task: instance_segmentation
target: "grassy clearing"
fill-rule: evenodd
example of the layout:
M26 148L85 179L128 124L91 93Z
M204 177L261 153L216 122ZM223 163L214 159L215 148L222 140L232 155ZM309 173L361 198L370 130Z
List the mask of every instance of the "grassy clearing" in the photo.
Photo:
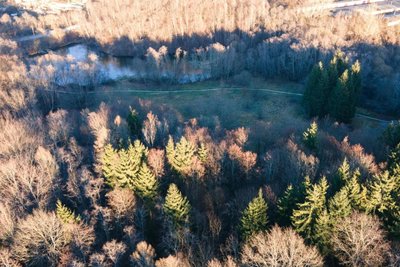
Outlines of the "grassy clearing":
M267 80L260 78L253 78L247 86L241 86L229 81L213 80L184 85L148 84L123 80L98 87L88 95L77 95L59 94L57 106L66 109L81 109L86 107L93 110L97 108L102 101L123 111L128 109L129 105L135 107L141 100L145 110L153 109L172 110L176 113L182 122L186 121L192 118L197 118L204 125L212 127L220 127L229 129L243 126L246 127L263 126L267 127L269 124L295 120L308 121L301 106L301 97L294 95L275 94L268 91L260 91L251 89L264 89L283 92L303 93L303 85L298 83L276 80ZM381 122L368 119L364 117L357 116L351 125L355 128L383 127ZM358 113L370 116L377 116L365 110L359 109Z
M196 117L208 124L220 123L222 127L231 128L253 125L259 121L272 122L288 115L293 116L298 116L303 113L299 105L301 98L292 96L272 95L267 92L247 90L260 88L281 91L298 92L302 89L301 85L289 82L273 81L268 81L260 79L255 79L251 81L250 85L238 90L233 90L225 89L213 91L202 91L206 89L235 88L240 86L222 81L209 81L191 84L174 86L163 86L156 88L146 88L146 91L153 90L174 91L174 93L163 94L135 93L124 93L123 90L129 90L137 88L134 84L119 83L111 89L120 91L117 93L113 93L113 98L119 99L119 101L129 101L130 97L139 97L142 99L150 100L154 105L165 105L171 107L181 114L184 120ZM176 91L183 91L177 94ZM107 87L103 90L109 90Z
M290 82L255 78L246 86L238 86L233 83L224 81L210 81L181 85L162 85L137 83L124 80L96 88L94 92L87 95L79 95L59 94L57 106L66 109L81 109L85 107L95 109L102 102L119 107L121 110L138 103L138 99L145 100L148 107L159 109L163 107L173 110L179 114L182 121L186 121L191 118L198 118L203 125L214 126L219 126L230 129L242 126L250 127L256 124L269 124L289 117L303 117L303 111L300 104L302 98L297 96L277 95L262 91L250 90L254 89L264 89L287 92L302 92L302 85Z

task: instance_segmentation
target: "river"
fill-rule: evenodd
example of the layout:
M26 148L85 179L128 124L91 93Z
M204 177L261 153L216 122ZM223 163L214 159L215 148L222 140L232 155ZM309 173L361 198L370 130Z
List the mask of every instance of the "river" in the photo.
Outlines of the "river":
M147 56L141 59L130 57L115 57L95 50L83 44L77 44L54 50L49 51L46 54L33 57L29 61L31 75L39 79L46 79L63 86L74 84L85 85L92 84L96 84L123 79L151 80L168 81L183 84L201 81L211 78L211 72L206 69L204 71L204 65L194 61L186 60L178 61L170 59L168 55L161 58Z

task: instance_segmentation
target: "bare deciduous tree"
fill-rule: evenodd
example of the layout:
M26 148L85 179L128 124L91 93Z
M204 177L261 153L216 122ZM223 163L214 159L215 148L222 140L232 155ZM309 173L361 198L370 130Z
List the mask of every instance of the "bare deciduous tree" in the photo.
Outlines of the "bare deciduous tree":
M100 267L107 266L107 262L106 257L104 254L99 253L95 253L90 256L90 266L96 267Z
M123 220L132 221L135 210L136 203L136 199L133 193L130 189L117 188L115 188L106 195L107 196L108 204L112 210L116 219L119 220Z
M12 254L9 249L4 248L0 248L0 266L7 267L23 267L17 261L12 258Z
M26 155L21 155L12 159L5 161L0 164L0 186L3 190L0 191L0 195L3 201L12 207L16 213L21 212L25 209L29 209L33 207L39 207L46 208L54 194L55 185L58 181L57 177L58 167L54 158L49 151L39 145L34 156Z
M242 262L247 266L272 266L276 267L285 266L290 267L313 266L323 266L323 260L316 248L312 247L306 246L303 239L293 230L289 228L287 229L282 229L278 226L274 226L269 233L260 233L251 237L244 246L242 252Z
M9 241L13 234L15 226L15 218L12 211L9 206L3 203L0 203L0 226L1 224L0 231L0 244L4 244L5 242Z
M95 158L97 162L101 159L103 151L105 145L110 142L110 129L108 119L109 121L109 109L105 103L101 103L97 112L88 112L87 110L83 112L84 117L87 119L87 123L91 133L94 137L94 144ZM95 169L100 173L100 167Z
M68 224L64 225L69 235L70 241L70 251L78 258L84 260L89 256L87 255L91 252L95 239L95 235L94 228L90 226L83 223L73 224Z
M33 214L20 221L17 226L13 242L12 251L16 259L22 263L29 265L46 266L55 266L57 263L60 256L65 252L64 250L69 243L69 239L66 230L61 222L54 213L49 213L39 210L35 210Z
M42 144L42 134L37 131L38 125L33 122L29 119L17 119L12 116L8 113L5 113L0 119L0 153L4 159L6 157L11 157L21 153L31 153L35 150L38 145Z
M48 129L49 127L48 133L53 142L56 144L60 143L65 144L68 140L71 129L71 125L68 120L68 112L65 110L58 110L48 114L47 117Z
M165 151L160 149L150 149L149 152L147 159L147 161L150 167L158 178L164 175L165 154Z
M151 147L153 146L156 140L157 130L161 125L160 121L158 119L157 115L155 115L151 112L150 111L147 115L147 119L144 121L143 126L142 132L145 139L148 145Z
M115 239L104 244L102 250L103 248L104 253L107 257L112 263L112 265L116 267L121 266L121 260L126 251L127 247L124 243L120 242L117 242Z
M156 267L188 267L191 265L187 262L189 261L185 258L184 258L182 254L178 253L178 255L169 255L168 257L157 260L155 264Z
M154 266L155 252L154 248L149 244L144 241L142 241L137 244L136 249L132 254L131 257L131 262L132 262L134 266L141 267L147 267Z
M217 259L213 259L209 261L207 267L237 267L238 265L231 256L227 256L229 257L224 261L222 261L222 262Z
M342 264L348 266L381 266L388 260L390 253L390 245L385 239L385 234L381 227L381 224L376 217L360 213L354 213L349 217L344 218L337 222L331 241L334 253Z

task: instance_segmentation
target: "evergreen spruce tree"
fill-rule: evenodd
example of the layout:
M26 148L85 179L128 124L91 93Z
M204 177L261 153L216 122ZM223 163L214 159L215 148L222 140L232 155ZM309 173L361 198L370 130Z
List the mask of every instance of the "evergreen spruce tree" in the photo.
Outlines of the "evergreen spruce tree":
M346 157L345 157L342 163L339 167L333 181L332 188L334 192L338 190L343 186L345 185L348 180L350 180L350 179L352 175L351 171L350 166Z
M208 158L208 151L205 145L203 144L205 143L201 143L199 148L198 149L197 153L199 158L202 163L206 163Z
M362 86L361 83L361 66L358 60L351 67L349 73L349 79L347 87L348 87L349 93L349 113L352 119L355 115L356 111L356 107L358 99L358 96L361 91Z
M327 80L328 80L327 84L326 96L324 105L325 109L325 111L324 109L325 114L329 114L332 115L331 112L330 106L332 101L332 96L334 91L337 86L339 78L340 78L346 69L348 69L348 59L347 59L342 51L338 50L333 57L329 64L329 65L327 69Z
M304 143L309 149L314 150L317 148L317 142L318 126L316 122L315 121L311 123L309 128L303 133L303 141Z
M116 167L116 178L111 185L112 186L116 186L124 188L129 187L127 188L133 189L133 181L137 176L138 169L137 169L132 157L130 157L130 155L127 150L123 149L122 149L118 151L119 160L119 164Z
M280 218L280 220L281 224L285 226L290 225L291 219L292 214L294 209L296 208L296 204L298 203L299 199L299 192L290 184L285 191L282 197L278 199L277 205L278 207L278 211Z
M175 145L172 137L170 135L166 146L166 155L168 162L173 162L175 157Z
M349 64L348 59L342 51L339 50L335 52L335 54L330 62L328 70L328 73L330 85L331 88L334 88L337 82L338 77L340 77L345 71L345 70L349 69Z
M56 214L59 219L64 223L66 224L73 223L79 223L81 220L80 216L76 216L74 212L64 205L62 203L60 200L57 200L56 207Z
M328 113L328 104L329 98L333 89L333 87L330 87L329 74L327 69L325 68L322 73L321 75L322 75L320 79L320 87L323 93L322 92L323 97L322 106L320 112L319 117L323 117L327 115Z
M393 121L392 121L385 130L382 137L383 137L385 144L391 149L395 148L400 142L400 121L395 122Z
M148 167L147 164L143 163L143 164L138 175L136 179L133 180L133 187L136 194L143 199L146 203L150 204L153 203L158 193L158 182L155 176Z
M338 59L335 55L330 62L327 71L328 80L328 84L327 88L328 88L326 97L324 105L325 109L325 113L328 114L329 112L329 99L331 96L333 91L337 84L338 79L341 75L338 70Z
M333 91L329 100L329 114L334 118L340 122L344 122L347 123L351 121L355 114L354 95L351 87L349 83L349 71L346 69L340 77Z
M346 217L350 215L352 211L351 200L349 197L348 187L343 187L340 191L335 194L329 201L329 214L332 219L333 222L335 222L341 218L342 218Z
M129 158L130 162L130 175L133 179L129 181L132 181L138 177L140 169L144 161L145 162L148 154L148 150L140 140L135 140L133 144L130 144L127 150L127 154Z
M327 181L324 176L320 181L320 182L307 189L306 197L303 203L298 204L297 209L293 211L292 219L292 223L297 232L301 234L308 240L315 240L316 236L316 223L318 218L326 208L326 194L328 187Z
M148 149L141 141L137 139L132 144L132 142L128 148L129 157L134 158L135 161L137 162L141 162L145 161L148 155Z
M167 154L167 158L169 163L173 169L182 175L187 175L190 173L194 156L196 152L196 148L191 142L187 141L185 137L182 137L179 142L175 146L171 137L169 140L166 148Z
M306 190L310 190L312 188L312 184L309 176L306 176L304 179L304 180L301 185L301 190L300 190L302 198L301 200L305 200L305 197L308 191Z
M119 159L117 153L113 148L111 144L109 144L104 147L104 152L101 161L102 172L107 184L113 187L115 186L115 182L117 174L116 169L119 163Z
M307 83L303 98L303 102L305 106L307 112L310 117L321 116L323 113L325 97L324 86L323 82L324 74L324 70L323 63L319 62L312 70Z
M386 226L391 236L397 239L400 238L400 209L397 205L396 209L392 210L384 222L385 224L386 222Z
M400 143L399 143L390 151L389 155L388 164L388 168L391 174L393 175L400 176Z
M105 151L102 162L103 174L106 179L106 183L112 187L116 187L129 188L133 189L133 182L137 177L139 173L141 165L146 159L148 151L146 147L137 139L133 144L131 143L127 149L122 148L118 151L116 151L109 145L106 146Z
M374 176L372 181L369 184L369 195L368 202L367 211L374 214L377 214L383 222L386 228L391 234L392 236L396 237L400 235L398 231L400 230L400 207L398 202L400 198L398 187L398 178L395 176L390 174L387 170L382 173Z
M313 241L320 249L323 254L328 254L329 250L330 239L332 232L332 219L326 208L325 208L316 219L315 234L314 240Z
M357 60L350 68L348 60L342 51L337 51L326 69L320 61L310 73L303 98L303 103L308 114L310 117L330 115L337 120L341 122L349 122L355 115L357 100L357 96L361 89L361 65Z
M382 214L396 209L396 201L398 197L396 190L398 186L397 183L397 177L390 175L389 171L385 171L382 173L374 176L372 180L369 184L369 194L367 206L369 212L375 213Z
M133 136L139 136L141 132L142 127L138 114L135 109L134 109L130 107L130 110L127 119L127 123L130 131Z
M351 171L350 166L346 157L345 157L341 165L338 169L338 177L343 184L344 184L350 179L351 175Z
M180 225L189 222L189 215L191 208L190 204L185 196L184 197L175 184L170 184L167 193L163 207L165 213L176 225Z
M359 211L365 211L365 210L367 206L367 188L363 185L361 185L359 181L360 173L358 169L356 169L353 173L351 177L347 182L345 186L347 188L348 194L348 195L352 209L355 209Z
M267 204L263 197L261 188L257 196L251 201L243 212L240 223L241 234L245 239L249 237L253 234L267 229L268 220L267 213Z

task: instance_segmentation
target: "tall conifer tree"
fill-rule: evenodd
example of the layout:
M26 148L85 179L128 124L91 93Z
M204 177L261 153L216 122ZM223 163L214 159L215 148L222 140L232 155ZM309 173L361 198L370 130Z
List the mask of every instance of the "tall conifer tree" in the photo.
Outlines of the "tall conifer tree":
M248 204L247 208L243 211L240 223L240 227L243 238L248 238L253 234L261 231L266 230L268 222L267 211L267 204L263 197L261 188L257 196Z
M320 181L320 182L307 189L306 197L304 202L299 204L298 205L297 209L293 211L292 220L293 226L295 227L296 231L303 235L306 239L311 240L316 236L316 223L318 218L326 208L326 194L328 187L327 181L324 176Z
M158 183L157 179L150 169L148 167L146 163L144 163L141 168L139 173L136 179L133 180L133 185L135 193L140 197L147 203L149 204L153 203L156 197L157 197L158 189Z
M179 225L185 223L189 222L189 215L191 208L190 204L186 197L182 195L178 188L175 184L170 184L167 193L163 207L165 214L170 218L171 218L174 223Z

